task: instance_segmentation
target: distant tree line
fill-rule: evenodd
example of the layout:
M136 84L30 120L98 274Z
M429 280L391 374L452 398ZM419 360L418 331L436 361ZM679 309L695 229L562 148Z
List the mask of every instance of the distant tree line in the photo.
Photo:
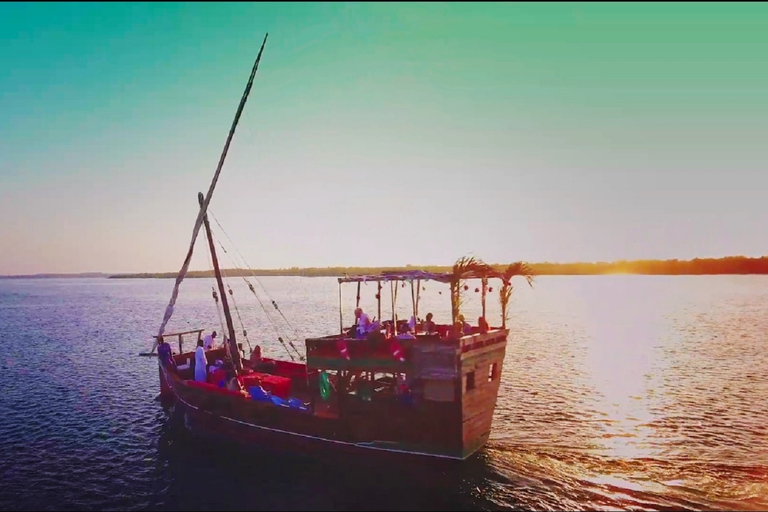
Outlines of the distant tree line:
M733 256L721 258L696 258L692 260L645 260L584 263L540 263L532 265L538 275L585 275L618 273L652 275L712 275L735 274L768 274L768 256L757 258L751 258L740 256Z
M732 257L685 260L645 260L585 263L538 263L530 265L536 275L590 275L613 274L669 275L712 275L735 274L768 274L768 256L757 258L750 258L742 256L730 256ZM280 269L226 269L222 271L229 277L235 277L255 275L260 276L339 277L346 275L376 274L386 271L400 271L418 269L433 272L447 272L451 270L451 266L420 266L408 265L404 267L317 267L301 268L295 267ZM119 274L108 276L112 278L176 278L177 272L161 273ZM213 277L213 271L189 271L187 278ZM507 264L493 264L499 270L503 270Z

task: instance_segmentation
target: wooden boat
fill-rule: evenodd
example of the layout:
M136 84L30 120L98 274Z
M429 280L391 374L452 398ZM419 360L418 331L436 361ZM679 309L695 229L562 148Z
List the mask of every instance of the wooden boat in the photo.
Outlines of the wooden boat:
M524 275L531 283L531 273L523 263L512 264L503 272L473 258L461 258L447 274L422 271L339 277L339 333L305 339L306 363L254 357L246 360L240 352L206 209L263 50L263 43L209 193L199 195L200 209L190 249L178 278L157 339L179 336L179 352L173 356L173 364L158 357L161 395L182 407L190 426L243 442L303 453L327 450L338 453L360 453L464 460L482 447L489 439L507 344L506 313L513 275ZM185 275L197 233L202 223L205 227L213 267L229 334L221 347L205 352L209 365L219 360L230 363L242 390L229 390L219 370L209 372L206 382L194 381L194 349L184 351L181 333L167 334L163 330L173 311L179 285ZM378 316L381 320L381 289L388 282L392 293L392 316L387 320L358 331L358 325L343 325L342 286L349 283L357 285L357 306L360 302L360 285L366 281L378 284ZM451 322L443 324L417 323L419 289L426 280L445 284L450 289ZM459 323L461 298L470 280L479 280L483 310L475 328ZM409 330L394 314L397 288L411 286L413 317ZM485 303L493 281L497 279L503 315L499 326L490 327L485 319ZM200 330L189 331L200 338Z

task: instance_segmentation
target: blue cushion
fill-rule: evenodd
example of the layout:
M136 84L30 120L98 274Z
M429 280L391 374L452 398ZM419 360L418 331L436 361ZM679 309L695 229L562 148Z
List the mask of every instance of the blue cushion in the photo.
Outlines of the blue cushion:
M251 396L252 400L263 401L270 401L270 394L266 391L260 386L253 386L249 388L249 392Z

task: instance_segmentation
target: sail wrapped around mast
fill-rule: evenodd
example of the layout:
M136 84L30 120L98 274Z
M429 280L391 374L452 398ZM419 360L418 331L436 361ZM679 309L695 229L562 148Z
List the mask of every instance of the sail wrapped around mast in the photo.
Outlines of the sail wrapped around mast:
M230 145L238 123L251 89L266 42L268 34L266 34L253 66L251 73L224 146L216 171L200 209L193 230L191 240L185 260L175 281L174 288L158 332L158 337L162 336L165 331L166 326L173 314L175 303L178 297L179 288L188 271L197 237L201 228L206 212L219 177ZM157 341L156 337L151 353L156 349Z

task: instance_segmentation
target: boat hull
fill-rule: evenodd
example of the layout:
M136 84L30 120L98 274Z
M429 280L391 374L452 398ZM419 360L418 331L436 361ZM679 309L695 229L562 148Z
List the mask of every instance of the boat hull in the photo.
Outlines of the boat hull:
M290 421L284 421L285 428L274 425L262 424L236 416L242 416L237 409L232 408L229 415L206 407L183 389L184 384L174 380L161 368L162 379L171 384L168 388L168 392L162 394L163 399L172 400L178 411L184 415L185 426L194 433L223 440L233 441L246 447L293 454L301 456L356 455L396 460L411 459L410 460L456 462L468 458L471 454L464 455L458 450L454 453L422 450L397 443L375 442L356 442L343 439L345 427L341 420L314 416L310 413L295 412L304 417L303 430L296 423L293 430L289 430ZM268 404L263 406L279 412L277 407ZM294 412L285 410L281 414L289 414ZM234 397L235 404L240 399ZM258 406L263 404L252 404Z
M413 367L406 371L418 376L419 388L412 390L416 400L391 395L372 400L355 395L335 392L329 401L321 400L314 383L318 374L293 375L291 379L297 391L309 392L313 398L306 410L252 399L242 394L184 379L190 374L170 372L160 364L161 396L174 399L184 411L191 430L226 438L248 445L302 454L327 453L379 455L389 458L458 461L468 459L487 443L491 429L505 351L507 331L500 331L463 339L460 345L430 345L424 341L418 346L419 353L410 352Z

